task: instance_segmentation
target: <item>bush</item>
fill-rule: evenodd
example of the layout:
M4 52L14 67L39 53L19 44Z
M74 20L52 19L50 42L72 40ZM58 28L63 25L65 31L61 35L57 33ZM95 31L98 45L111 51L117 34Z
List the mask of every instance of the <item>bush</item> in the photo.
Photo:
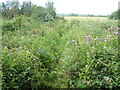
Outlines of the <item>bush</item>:
M20 17L18 18L12 19L11 21L7 21L3 23L2 27L3 31L12 31L16 30L21 29L22 23L22 21Z
M117 30L113 32L108 31L107 29L109 26L113 26L117 27L117 23L113 20L107 21L101 21L79 20L81 21L76 20L68 21L60 19L55 20L52 22L40 22L39 20L29 19L22 19L22 21L27 28L31 28L26 31L24 27L22 31L16 30L9 33L5 33L3 36L2 62L3 64L3 88L23 88L21 87L28 88L55 88L120 88L120 78L119 74L120 74L119 62L118 43L117 38L118 40L118 34ZM27 21L33 24L26 24ZM31 34L27 33L26 32L30 32Z
M24 27L26 22L30 22L30 18L23 16L18 16L20 17L16 17L8 21L3 22L2 27L3 31L11 31L18 30L22 29L23 25Z
M120 18L120 9L118 9L118 10L113 12L112 14L107 17L110 19L116 20L120 19L119 16Z

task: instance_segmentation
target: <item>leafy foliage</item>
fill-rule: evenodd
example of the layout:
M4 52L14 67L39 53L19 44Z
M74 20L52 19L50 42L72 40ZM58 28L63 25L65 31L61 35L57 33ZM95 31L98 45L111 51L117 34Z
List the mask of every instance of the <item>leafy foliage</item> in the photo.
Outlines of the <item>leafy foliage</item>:
M47 21L51 21L56 18L56 13L55 9L54 4L53 2L48 2L46 3L46 7L38 6L33 4L29 1L24 1L21 5L17 0L16 2L9 0L10 1L2 2L1 12L4 18L11 19L15 17L23 15L29 17L34 17L36 19L41 20L47 22Z
M119 32L117 30L117 24L114 20L102 21L79 20L74 20L68 21L60 19L61 20L57 20L46 22L42 22L33 18L25 17L19 17L14 19L11 21L7 21L8 25L14 26L13 23L14 22L17 24L15 26L17 30L12 31L7 26L4 30L5 34L3 36L2 63L3 79L2 77L3 88L34 88L72 88L120 88L120 65L118 49L118 36ZM21 19L22 23L20 29L17 25Z
M114 11L111 15L110 14L108 18L111 19L117 20L120 19L119 16L120 18L120 9L116 10L118 11Z
M20 17L18 18L10 20L12 21L7 22L7 21L3 23L3 26L2 24L3 31L11 31L20 29L22 24L21 18Z

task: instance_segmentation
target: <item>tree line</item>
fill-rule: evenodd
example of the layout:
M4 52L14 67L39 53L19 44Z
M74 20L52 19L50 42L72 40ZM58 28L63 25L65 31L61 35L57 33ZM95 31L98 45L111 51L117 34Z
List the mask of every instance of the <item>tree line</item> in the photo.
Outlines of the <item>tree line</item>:
M31 17L31 16L37 19L45 21L50 21L54 19L55 17L56 19L56 13L54 5L54 3L50 1L46 3L46 6L45 7L34 5L32 2L28 1L23 1L21 5L20 2L17 0L16 1L10 0L6 0L6 2L2 2L1 6L0 13L2 13L2 17L4 18L11 19L17 16L21 16L22 15L26 16ZM112 13L110 13L112 14L108 16L109 19L113 19L116 20L120 19L119 16L120 18L120 11L118 8L118 10ZM63 15L66 16L82 16L79 14L72 13L68 15ZM84 16L96 16L94 15L81 15ZM105 17L102 15L97 15L100 17Z
M0 12L2 13L2 17L4 18L11 19L17 16L21 16L22 15L26 16L31 17L31 16L37 19L43 20L45 21L49 21L54 19L55 17L56 19L56 13L54 5L54 3L49 1L50 2L47 2L45 7L34 5L32 2L28 1L23 1L21 5L19 1L12 2L14 1L8 0L6 2L2 2L1 8Z

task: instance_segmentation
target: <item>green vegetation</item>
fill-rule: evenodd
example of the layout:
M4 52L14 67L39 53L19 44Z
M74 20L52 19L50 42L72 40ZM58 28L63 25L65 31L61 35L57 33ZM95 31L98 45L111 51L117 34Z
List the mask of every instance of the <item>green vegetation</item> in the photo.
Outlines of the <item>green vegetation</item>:
M10 19L14 18L14 17L23 15L29 17L33 17L40 20L45 21L51 21L56 18L56 14L54 4L53 2L48 2L46 3L46 7L45 7L34 5L30 2L29 1L25 1L21 4L16 0L16 2L12 1L8 0L10 1L2 2L1 11L0 11L2 14L3 18Z
M109 14L109 19L119 20L118 19L120 20L120 9L116 10L118 11L114 11L110 16Z
M17 22L18 19L21 19L22 24L19 25L22 27L16 26L14 30L12 30L6 26L3 31L4 35L2 36L3 42L2 58L3 66L2 64L3 74L3 88L23 88L21 87L30 88L50 87L59 88L68 88L66 87L74 88L72 87L84 88L88 87L95 88L105 88L120 87L120 70L119 65L120 65L118 53L118 43L117 38L118 40L117 33L118 35L117 28L117 23L113 21L85 21L71 20L73 21L59 20L55 20L52 22L41 22L33 18L25 17L16 17L10 21L6 21L5 26L7 22L8 24L14 26L13 21Z
M5 14L6 15L3 19L2 28L3 29L2 33L2 68L0 68L0 73L2 76L2 83L3 89L10 88L14 88L18 89L27 88L37 89L42 88L120 88L120 57L118 49L118 43L119 45L118 38L119 33L118 30L118 22L113 20L104 21L80 20L66 20L62 19L56 17L55 9L52 2L46 3L46 8L39 6L39 7L35 5L29 8L30 2L21 6L24 8L19 9L22 14L14 16ZM37 12L40 10L42 12ZM31 12L28 11L31 10Z

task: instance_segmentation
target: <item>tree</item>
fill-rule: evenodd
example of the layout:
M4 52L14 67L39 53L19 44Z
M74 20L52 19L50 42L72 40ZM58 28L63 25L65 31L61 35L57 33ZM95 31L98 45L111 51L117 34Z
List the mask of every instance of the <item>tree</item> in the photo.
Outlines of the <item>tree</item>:
M2 8L1 6L2 12L2 16L7 18L10 19L11 19L17 15L19 15L19 2L18 1L12 2L14 1L7 0L6 3L2 2Z
M5 3L3 2L2 1L1 10L3 16L7 16L7 11L6 13L7 8Z
M111 15L108 16L109 19L119 20L118 19L120 20L120 9L116 10L118 11L114 11Z
M2 16L7 18L10 19L11 18L10 11L11 1L6 1L6 3L4 2L2 2L2 8L1 6L2 12Z
M30 17L31 16L37 19L39 19L45 21L52 21L55 17L56 19L56 15L55 8L53 5L55 4L52 2L48 2L46 3L46 7L45 7L34 5L29 1L24 1L20 6L20 2L19 4L18 0L14 2L10 0L6 0L5 4L3 1L1 9L2 7L2 10L1 11L3 16L9 19L11 19L19 15L22 15Z
M79 16L77 14L73 13L72 13L68 16Z
M10 11L13 16L14 17L20 14L19 6L19 2L18 1L10 3L12 4L11 9Z
M32 6L33 6L31 2L29 1L24 1L21 6L21 10L20 11L21 15L31 16Z
M32 9L31 16L37 19L41 19L44 20L46 15L46 11L44 7L40 6L33 5Z
M54 5L54 3L50 1L46 3L46 10L49 15L50 17L50 15L54 18L56 18L56 13Z

